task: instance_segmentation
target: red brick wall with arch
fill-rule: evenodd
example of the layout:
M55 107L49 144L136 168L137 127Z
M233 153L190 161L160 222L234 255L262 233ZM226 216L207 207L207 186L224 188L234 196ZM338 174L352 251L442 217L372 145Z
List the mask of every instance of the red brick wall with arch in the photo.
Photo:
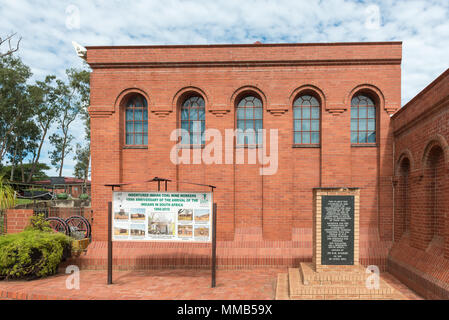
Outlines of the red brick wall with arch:
M429 298L449 297L449 218L449 150L449 70L447 70L408 103L392 117L392 129L394 133L395 166L394 187L395 185L394 243L389 256L389 270L420 293ZM409 229L406 233L406 215L409 220Z
M88 47L87 60L93 69L91 80L92 174L92 207L94 211L93 240L106 241L107 202L111 200L111 190L103 184L141 181L157 176L179 181L189 181L216 185L215 199L219 209L217 225L218 240L233 247L227 254L237 256L245 255L249 245L259 249L248 254L268 256L275 254L286 258L288 262L311 259L312 200L314 187L361 187L361 230L361 256L364 262L386 260L386 251L393 237L393 136L390 124L390 115L400 106L401 96L400 92L402 45L398 42L379 43L214 45L202 46ZM224 137L225 130L236 128L236 101L246 92L252 92L261 98L263 105L263 128L278 129L278 169L275 175L260 176L258 164L222 164L218 165L186 164L174 165L168 157L175 142L169 139L171 132L179 126L179 102L191 91L204 97L206 108L206 128L218 129ZM320 101L320 146L293 146L293 102L302 92L313 93ZM377 141L372 145L352 145L350 141L351 97L358 92L370 92L376 99ZM132 148L123 146L123 99L130 93L140 93L148 100L148 146L144 148ZM121 190L155 190L155 185L142 183L127 186ZM168 190L203 191L178 183L171 183ZM235 148L226 152L235 153Z

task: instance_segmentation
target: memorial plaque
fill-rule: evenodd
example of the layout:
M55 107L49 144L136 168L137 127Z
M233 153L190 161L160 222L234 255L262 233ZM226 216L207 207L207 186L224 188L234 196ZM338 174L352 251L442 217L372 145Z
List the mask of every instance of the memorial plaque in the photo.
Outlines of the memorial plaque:
M334 196L322 196L321 221L321 265L354 265L354 196Z

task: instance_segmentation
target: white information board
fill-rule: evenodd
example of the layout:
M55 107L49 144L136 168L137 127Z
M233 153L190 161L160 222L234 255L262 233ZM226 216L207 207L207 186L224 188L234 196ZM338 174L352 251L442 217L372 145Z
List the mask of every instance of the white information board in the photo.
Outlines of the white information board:
M129 241L135 240L140 241L176 241L199 242L210 242L212 232L213 204L212 193L159 192L134 192L113 192L112 213L113 224L112 229L112 240L117 241L124 240Z

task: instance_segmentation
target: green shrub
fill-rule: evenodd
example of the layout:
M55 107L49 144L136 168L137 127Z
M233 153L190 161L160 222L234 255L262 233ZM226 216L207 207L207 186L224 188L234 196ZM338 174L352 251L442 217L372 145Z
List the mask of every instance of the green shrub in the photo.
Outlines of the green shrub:
M25 231L15 234L9 234L0 237L0 279L32 279L40 277L44 277L56 273L57 268L61 261L70 255L71 251L71 238L61 233L56 233L47 226L42 216L32 217L31 226L27 227Z
M84 200L85 200L89 199L89 195L84 193L80 195L79 198L79 199Z
M57 198L62 200L63 199L68 199L68 194L66 193L59 193L58 195L57 193Z

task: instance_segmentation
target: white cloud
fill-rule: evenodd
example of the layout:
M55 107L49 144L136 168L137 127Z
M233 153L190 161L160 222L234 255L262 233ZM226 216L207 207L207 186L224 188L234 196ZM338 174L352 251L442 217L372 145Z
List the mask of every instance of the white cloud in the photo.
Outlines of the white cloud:
M30 65L36 78L41 78L50 73L63 77L66 67L78 67L82 64L72 48L71 41L74 40L83 45L179 44L250 43L258 40L266 43L287 42L387 41L394 40L403 40L402 89L402 104L407 102L448 67L447 53L449 49L449 2L445 0L359 1L337 0L316 1L308 0L298 1L284 0L280 1L256 0L177 1L173 0L133 1L44 1L40 2L0 0L1 13L0 26L1 33L17 32L23 37L20 55L26 64ZM368 29L364 26L368 18L367 7L374 4L379 6L380 29ZM66 27L67 16L66 9L70 5L75 5L79 10L79 29ZM66 167L63 174L71 175L71 168ZM81 132L81 123L74 129Z

